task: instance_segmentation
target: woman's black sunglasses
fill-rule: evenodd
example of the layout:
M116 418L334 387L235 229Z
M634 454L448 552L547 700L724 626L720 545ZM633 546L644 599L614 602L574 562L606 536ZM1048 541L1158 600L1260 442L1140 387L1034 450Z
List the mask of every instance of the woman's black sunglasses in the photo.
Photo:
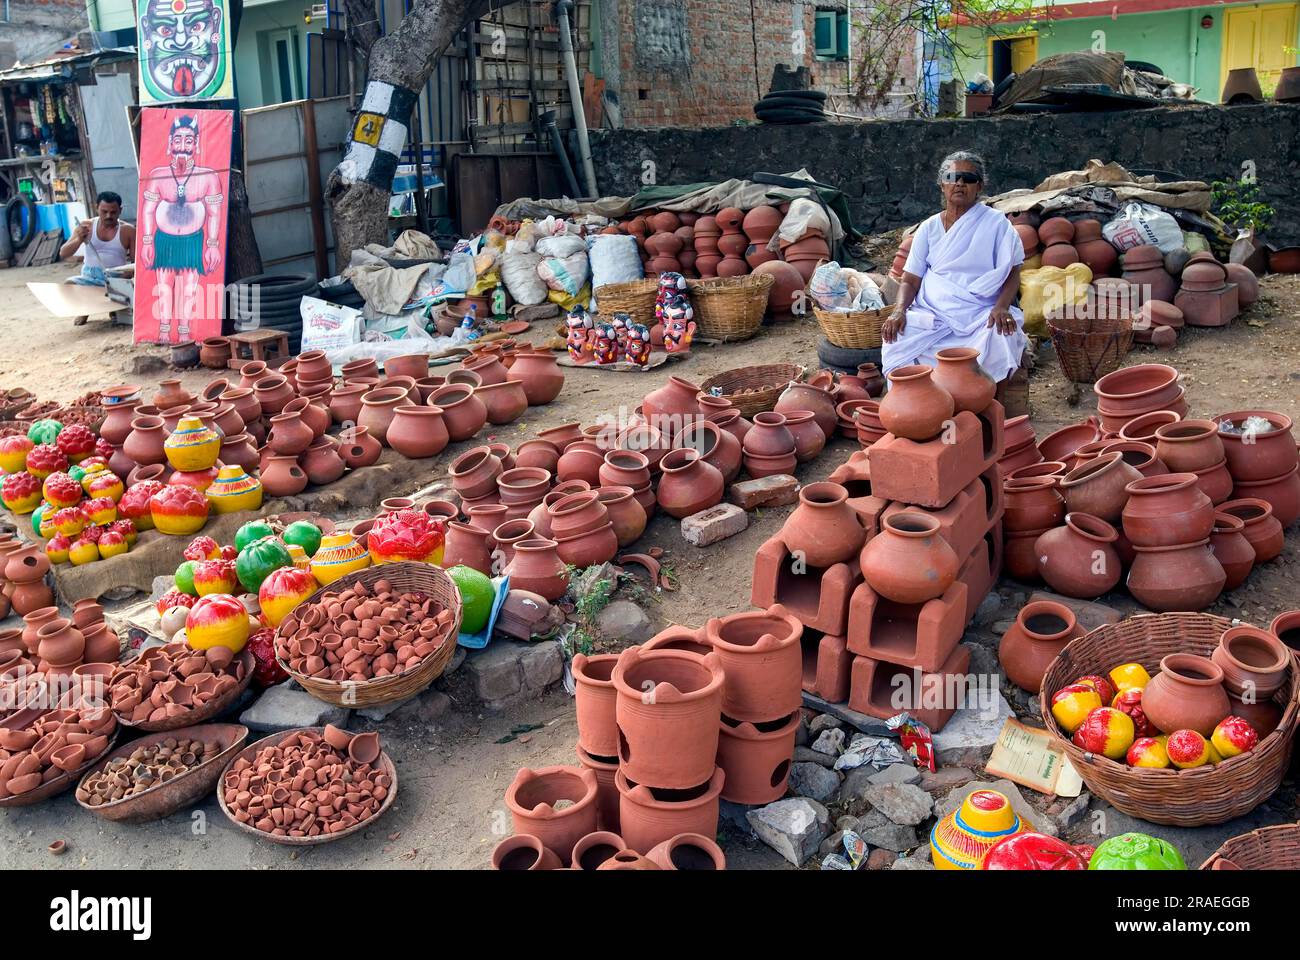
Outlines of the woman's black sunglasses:
M978 173L963 171L950 171L944 174L944 182L949 183L961 182L968 184L977 184L981 182L981 178Z

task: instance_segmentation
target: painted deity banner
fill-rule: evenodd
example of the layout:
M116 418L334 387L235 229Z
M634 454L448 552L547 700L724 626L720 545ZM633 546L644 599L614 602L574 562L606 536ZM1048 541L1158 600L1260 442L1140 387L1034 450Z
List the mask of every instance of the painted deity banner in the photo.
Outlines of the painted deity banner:
M224 310L228 188L233 129L233 111L177 108L148 108L141 111L140 188L138 208L134 332L135 342L175 343L220 335Z
M233 98L233 66L227 0L137 0L140 99L142 104L162 104L201 100Z

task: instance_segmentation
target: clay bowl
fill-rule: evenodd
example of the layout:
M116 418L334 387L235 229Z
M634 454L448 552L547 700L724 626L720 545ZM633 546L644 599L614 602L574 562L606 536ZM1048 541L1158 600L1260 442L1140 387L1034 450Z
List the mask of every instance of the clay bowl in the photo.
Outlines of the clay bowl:
M251 682L255 665L255 661L251 651L246 647L237 655L244 665L244 677L238 683L224 694L213 698L203 705L178 716L158 721L145 721L134 724L116 714L119 725L140 731L157 733L168 732L195 725L219 715L237 699Z
M391 786L378 812L371 817L336 833L324 834L314 837L282 837L261 831L236 819L224 801L224 791L216 789L218 803L232 826L249 835L277 844L297 846L317 845L338 840L369 828L390 809L398 792L399 783L396 768L387 752L383 751L376 762L377 766L391 778ZM225 773L241 758L245 758L251 762L262 748L276 745L292 735L308 732L323 736L325 727L321 726L297 728L266 737L230 756L218 775L216 785L224 782Z
M79 782L81 777L100 761L113 747L120 732L120 722L109 737L108 747L97 756L90 758L75 770L66 772L25 793L0 799L0 809L28 806L57 795L72 787ZM29 723L30 719L23 722Z
M214 789L232 754L243 747L248 737L249 729L239 724L206 724L187 726L138 738L104 754L84 776L83 780L115 758L128 755L140 747L148 747L168 737L214 738L222 747L221 752L202 764L168 781L160 783L137 795L107 804L93 806L77 801L84 809L107 820L116 822L139 823L157 820L197 803Z

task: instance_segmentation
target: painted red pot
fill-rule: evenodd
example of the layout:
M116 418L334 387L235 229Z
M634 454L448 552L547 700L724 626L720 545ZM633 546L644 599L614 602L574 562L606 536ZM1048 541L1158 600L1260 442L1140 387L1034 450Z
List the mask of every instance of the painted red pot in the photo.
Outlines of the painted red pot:
M1007 479L1003 485L1003 500L1004 504L1003 523L1004 532L1011 533L1033 530L1043 530L1062 524L1067 508L1057 489L1057 478L1053 476L1042 476L1027 479Z
M1281 524L1273 514L1272 507L1267 501L1253 498L1242 498L1223 503L1218 507L1218 511L1241 519L1244 524L1242 534L1254 548L1256 565L1266 563L1279 556L1284 546L1284 531Z
M724 715L720 727L717 763L725 775L722 798L734 803L760 805L773 802L781 798L786 792L799 725L800 715L797 711L779 719L759 722L739 721Z
M573 846L583 837L596 831L596 803L597 783L594 773L579 767L552 766L534 770L520 769L505 793L505 802L510 811L514 832L535 837L568 867Z
M1178 422L1161 426L1156 431L1156 454L1172 472L1192 472L1205 469L1220 463L1225 459L1224 445L1220 437L1218 426L1213 420L1183 420Z
M371 465L378 461L382 453L382 446L369 432L365 427L356 426L341 433L339 451L340 456L348 467L353 469Z
M557 553L557 543L551 539L538 539L522 540L515 544L514 556L507 565L504 572L509 575L512 589L526 590L537 594L552 602L559 600L566 592L569 581L568 569Z
M634 489L626 486L602 486L597 492L598 498L605 507L621 549L637 541L643 533L649 520L645 510L635 496Z
M951 547L939 534L940 522L929 514L918 512L901 512L885 518L877 535L868 540L861 554L861 570L869 585L880 595L900 603L919 604L941 596L955 580L959 566L959 559Z
M745 612L708 620L704 632L705 639L719 659L725 678L722 705L723 716L739 721L763 722L784 718L800 707L802 700L802 624L784 606L777 604L765 610Z
M724 483L731 483L740 472L742 457L742 447L735 437L721 429L715 424L706 420L697 420L686 427L676 436L675 447L693 449L698 452L704 462L713 466L722 474Z
M725 486L723 474L714 466L704 461L695 449L676 449L669 452L661 461L662 475L656 494L657 503L666 512L679 519L692 515L717 504L721 501Z
M504 380L498 383L485 384L475 389L475 394L485 405L488 422L497 425L503 425L513 422L527 410L529 404L521 382L512 380Z
M1036 540L1034 549L1037 556L1040 577L1059 593L1076 598L1093 599L1109 591L1119 582L1122 570L1120 558L1114 546L1119 536L1113 526L1094 516L1071 512L1066 516L1066 525L1047 531Z
M1300 466L1295 466L1287 473L1281 476L1260 481L1238 481L1233 488L1232 496L1240 498L1250 498L1264 500L1271 505L1274 516L1283 527L1288 527L1300 517Z
M1218 598L1226 582L1226 573L1209 548L1209 537L1200 541L1179 545L1147 548L1135 547L1137 553L1128 575L1127 586L1132 596L1149 609L1159 612L1204 610Z
M996 384L978 363L979 351L969 347L940 349L936 354L937 365L932 376L933 382L953 397L955 413L965 410L975 413L981 413L992 400L996 391Z
M1270 422L1272 429L1245 434L1236 432L1220 432L1229 471L1235 481L1262 481L1284 475L1297 464L1297 448L1292 432L1292 420L1283 414L1271 411L1243 410L1221 414L1214 419L1218 424L1229 423L1238 428L1250 417L1259 417Z
M1128 499L1127 485L1143 479L1140 473L1124 461L1119 451L1099 455L1069 471L1059 483L1059 489L1070 511L1095 516L1111 524L1119 522Z
M744 456L773 457L794 456L796 448L794 438L785 424L785 414L773 411L756 414L752 422L752 428L746 433L742 447Z
M1215 507L1197 485L1195 475L1190 473L1173 473L1135 480L1126 487L1129 498L1122 511L1124 534L1135 547L1150 547L1169 546L1202 540L1210 535L1214 525Z
M810 383L792 382L781 394L773 408L773 412L782 414L805 411L811 412L826 438L833 436L838 424L835 399L828 388ZM766 451L758 450L758 453L768 455Z
M653 788L630 780L621 767L615 776L620 799L620 832L629 848L644 853L682 833L692 833L707 837L716 835L719 811L719 798L725 782L725 772L718 766L708 781L685 790Z
M1159 671L1142 690L1142 709L1148 720L1165 734L1180 730L1195 730L1207 737L1213 733L1215 726L1229 714L1230 703L1223 685L1224 675L1220 667L1208 658L1186 653L1167 654L1162 660Z
M302 492L306 487L309 481L307 474L298 463L298 458L294 456L270 456L260 474L260 477L265 493L272 497L292 496Z
M824 448L827 440L812 411L789 411L785 413L786 421L785 425L795 442L795 454L797 461L801 463L810 461L816 458Z
M799 491L799 505L786 520L781 531L781 540L790 551L801 555L809 566L823 568L852 559L862 548L867 536L856 513L847 503L848 491L838 483L819 482L806 485Z
M702 415L696 398L701 389L695 384L678 376L670 376L663 386L645 395L642 406L647 423L670 440L688 423Z
M623 651L611 675L617 694L616 714L619 737L620 771L636 783L659 788L690 789L708 781L714 772L723 697L724 671L717 653L701 657L680 651L668 650L645 651L635 646Z
M560 482L576 479L582 480L594 487L601 483L600 472L605 460L605 454L593 441L583 440L566 446L557 463L556 477Z
M1037 693L1042 684L1044 675L1057 655L1073 640L1083 636L1083 631L1069 607L1053 601L1035 601L1027 604L1020 610L1013 626L1003 635L998 648L999 661L1009 680L1027 692Z
M558 396L565 382L565 374L558 368L556 356L549 352L536 351L520 354L507 373L509 379L521 382L530 406L543 405L551 402Z
M332 437L323 436L311 444L301 458L301 467L307 475L310 483L320 486L335 482L342 477L347 467L339 452L339 445Z
M573 657L572 670L576 687L575 707L578 729L578 743L580 748L595 756L615 756L618 751L618 727L616 719L617 694L612 679L612 674L619 657L614 655L587 656L579 652Z
M1240 518L1217 511L1214 516L1214 524L1210 538L1211 551L1224 569L1226 578L1223 590L1232 590L1245 581L1255 564L1255 549L1244 535L1245 523Z
M440 453L449 443L448 431L443 421L443 411L440 406L405 404L397 407L387 432L388 444L399 453L408 458L428 458Z

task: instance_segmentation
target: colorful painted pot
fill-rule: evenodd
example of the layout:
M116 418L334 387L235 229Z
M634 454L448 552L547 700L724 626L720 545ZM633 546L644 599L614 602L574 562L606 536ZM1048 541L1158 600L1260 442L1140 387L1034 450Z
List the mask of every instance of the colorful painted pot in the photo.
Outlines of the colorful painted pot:
M5 477L0 489L0 498L7 509L16 514L30 514L42 503L42 486L39 478L28 472L19 472Z
M26 465L27 454L36 444L28 437L21 435L16 435L0 439L0 471L11 474L23 471Z
M170 535L188 535L196 533L206 524L210 506L204 495L190 487L177 485L166 487L150 498L150 513L154 526L159 532Z
M176 429L164 443L164 452L171 466L176 470L184 472L195 472L209 469L215 464L220 451L220 436L198 418L189 416L180 418Z
M232 596L221 594L213 594L199 599L189 611L186 620L186 639L189 646L197 650L204 650L217 646L225 647L237 653L243 649L249 637L251 628L248 613L242 602Z
M91 523L106 526L114 522L117 518L117 509L116 504L111 497L100 497L87 501L81 505L82 512Z
M228 465L220 468L217 477L207 489L205 493L211 507L218 514L230 513L242 510L256 510L261 507L263 500L263 488L259 479L249 475L240 465Z
M989 850L1004 838L1033 829L1032 825L1022 820L1011 807L1008 798L999 792L990 790L977 790L966 797L960 808L938 822L932 830L930 838L933 862L937 869L978 869Z
M91 540L79 539L73 542L69 550L69 559L74 566L78 566L99 560L100 556L97 543Z
M109 497L115 502L121 499L125 491L124 482L115 474L105 469L84 478L82 484L83 488L91 498Z
M309 597L320 587L312 572L295 567L278 568L264 579L258 591L258 597L263 617L271 628L275 628L295 608Z
M348 574L364 568L371 564L371 558L365 547L358 543L349 532L323 536L320 548L312 558L311 569L312 574L321 585L327 585Z
M215 594L233 594L239 585L233 561L216 559L202 561L195 564L192 571L194 588L200 596Z

